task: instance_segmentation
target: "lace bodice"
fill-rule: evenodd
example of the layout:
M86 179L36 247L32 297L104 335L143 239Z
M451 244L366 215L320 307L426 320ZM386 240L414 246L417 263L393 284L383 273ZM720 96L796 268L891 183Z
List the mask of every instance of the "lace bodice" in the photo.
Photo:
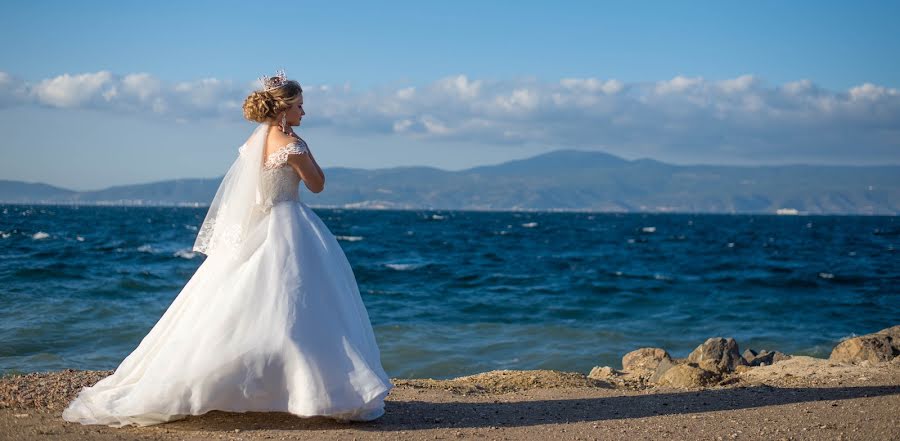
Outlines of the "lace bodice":
M299 201L299 184L301 180L300 175L287 163L288 155L308 153L308 147L305 141L299 139L280 148L267 157L264 163L257 194L257 202L264 211L268 211L271 207L280 202L289 201Z

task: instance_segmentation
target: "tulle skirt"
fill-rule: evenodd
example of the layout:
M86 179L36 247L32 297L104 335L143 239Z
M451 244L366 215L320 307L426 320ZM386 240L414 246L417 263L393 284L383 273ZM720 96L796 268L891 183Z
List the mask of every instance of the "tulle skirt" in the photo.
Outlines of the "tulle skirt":
M369 421L384 415L384 400L393 386L381 365L379 349L351 267L339 243L318 216L302 201L277 203L234 256L209 255L148 334L112 374L90 387L83 388L62 414L65 421L121 427L127 425L145 426L176 420L214 410L238 412L288 412L302 417L325 416L341 420Z

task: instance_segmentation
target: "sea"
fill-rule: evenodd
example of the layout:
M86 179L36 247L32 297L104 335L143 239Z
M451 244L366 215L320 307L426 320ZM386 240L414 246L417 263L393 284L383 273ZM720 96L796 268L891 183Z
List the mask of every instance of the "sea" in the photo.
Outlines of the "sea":
M341 244L349 259L376 334L385 370L394 378L450 378L498 369L554 369L587 373L595 366L621 367L621 356L640 347L662 347L674 357L684 357L709 337L734 337L741 351L749 347L824 358L843 339L900 324L900 219L896 216L863 216L550 212L335 209L313 207ZM0 375L66 369L115 369L159 319L206 257L190 250L207 208L203 207L163 207L0 205Z

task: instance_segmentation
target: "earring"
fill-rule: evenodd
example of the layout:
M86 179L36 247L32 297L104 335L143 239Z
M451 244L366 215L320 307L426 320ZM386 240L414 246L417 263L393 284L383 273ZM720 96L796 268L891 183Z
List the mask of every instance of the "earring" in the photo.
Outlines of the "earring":
M287 133L286 126L286 111L283 115L281 123L281 128L283 132L283 133Z

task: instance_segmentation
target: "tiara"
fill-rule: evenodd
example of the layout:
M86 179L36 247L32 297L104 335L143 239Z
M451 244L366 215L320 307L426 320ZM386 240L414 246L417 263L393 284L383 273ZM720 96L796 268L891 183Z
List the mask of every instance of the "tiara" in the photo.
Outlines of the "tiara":
M262 86L264 91L269 91L277 88L282 86L287 83L287 79L285 73L283 69L279 69L274 76L269 77L264 75L258 78L259 81Z

